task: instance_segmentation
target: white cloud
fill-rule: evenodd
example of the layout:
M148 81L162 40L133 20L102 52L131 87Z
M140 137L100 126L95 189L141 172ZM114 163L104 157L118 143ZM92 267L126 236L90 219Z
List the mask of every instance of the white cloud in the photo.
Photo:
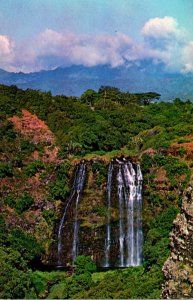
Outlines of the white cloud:
M183 51L183 64L184 62L183 72L193 72L193 41L192 41L190 42L186 45L186 46Z
M57 32L51 29L47 29L35 38L24 45L26 46L15 49L15 67L24 72L38 71L42 69L50 69L59 66L68 66L74 64L82 64L86 66L94 66L100 64L109 64L114 67L124 64L128 50L133 53L133 57L135 56L134 41L126 35L120 32L113 35L106 34L96 35L84 35L86 34L77 35L73 33L67 33Z
M60 65L81 64L88 66L94 66L100 64L109 64L113 67L119 66L124 64L125 60L130 61L137 61L143 59L150 58L163 61L166 57L166 54L158 49L154 49L145 44L140 44L131 39L130 37L123 33L119 32L113 35L106 34L96 35L76 35L72 33L61 33L48 29L41 33L36 42L36 61L39 61L39 67L46 69L51 67L48 64L48 58L52 61L51 57L55 57L55 61ZM34 60L34 55L32 55L32 56Z
M13 62L14 58L14 44L8 36L4 35L0 35L0 67L2 68L6 68L7 70L11 70L11 66Z
M153 18L147 21L140 32L146 37L152 37L157 39L158 38L163 38L167 37L171 35L175 35L179 34L178 24L176 20L172 17L166 16L163 18Z
M93 66L99 64L110 64L115 67L124 63L124 53L128 48L132 46L133 42L128 36L124 34L119 32L114 35L102 34L97 36L89 35L77 35L70 33L59 33L52 30L48 29L41 33L41 34L38 38L37 49L36 47L37 56L56 56L61 58L61 64L70 64L68 63L82 64L88 66Z
M157 59L161 61L165 64L165 68L169 71L176 72L182 71L183 67L183 55L182 53L188 42L188 35L185 29L179 26L177 20L172 17L166 16L162 18L153 18L147 21L144 25L141 31L142 35L143 35L146 47L153 54L157 55ZM154 52L155 49L158 52Z
M10 55L12 51L12 45L11 41L8 37L4 35L0 35L0 55Z
M73 64L81 64L87 66L94 66L100 64L109 64L113 67L119 66L124 64L126 60L131 62L135 62L147 59L152 59L155 64L164 63L167 70L174 71L193 72L193 43L188 40L185 30L179 26L176 19L167 16L163 18L156 18L148 20L144 25L141 31L144 41L140 43L132 39L126 34L119 32L112 34L101 34L97 35L81 34L76 34L69 32L58 32L51 29L47 29L35 37L29 37L29 40L21 45L16 45L8 36L0 35L0 67L10 71L20 71L27 72L38 71L44 69L52 69L61 66L69 66Z

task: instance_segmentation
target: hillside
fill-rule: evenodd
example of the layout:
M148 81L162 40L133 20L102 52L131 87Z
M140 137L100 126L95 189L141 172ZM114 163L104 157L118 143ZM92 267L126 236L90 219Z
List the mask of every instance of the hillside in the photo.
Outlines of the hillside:
M87 90L80 97L54 96L49 92L43 92L30 89L24 91L14 86L0 85L0 198L1 212L0 221L1 225L0 238L1 264L0 277L2 284L0 291L0 298L86 298L159 298L163 288L163 297L191 297L192 271L192 259L191 236L184 232L192 227L192 214L188 200L192 198L191 192L193 143L193 104L189 101L182 102L179 98L172 102L151 103L161 95L155 93L147 93L137 94L122 92L118 89L107 86L99 88L98 92ZM89 257L96 263L100 253L105 227L108 222L108 208L104 201L107 188L107 168L110 162L117 160L129 159L134 165L140 164L143 176L143 233L144 237L143 262L141 266L100 272ZM76 218L80 223L81 240L84 255L77 258L76 269L44 271L47 266L55 266L55 255L58 239L58 227L72 188L77 166L82 160L86 165L85 187L82 195L79 213ZM65 225L67 230L63 237L66 244L66 256L70 252L68 244L73 234L71 230L74 210L72 205ZM115 204L111 210L115 229L118 221L118 209ZM177 285L175 268L182 270L182 284ZM179 229L186 218L187 229ZM186 253L180 245L188 245ZM188 286L183 284L184 278L189 280ZM171 247L169 236L171 231ZM115 256L118 250L114 249Z

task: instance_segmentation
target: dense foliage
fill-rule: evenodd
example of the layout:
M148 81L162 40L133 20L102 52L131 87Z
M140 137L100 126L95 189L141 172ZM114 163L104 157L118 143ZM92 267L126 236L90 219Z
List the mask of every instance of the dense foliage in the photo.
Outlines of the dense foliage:
M101 87L98 91L88 90L79 98L62 96L52 96L50 92L35 91L30 89L23 91L14 86L9 87L0 85L0 203L1 207L0 224L0 277L1 281L0 298L155 298L159 297L163 277L161 269L164 262L169 254L169 233L172 227L172 221L180 210L182 193L190 179L192 166L193 116L193 104L189 101L183 102L179 99L167 103L158 101L159 95L153 92L141 94L122 93L119 89L110 87ZM140 160L144 177L144 261L143 266L136 268L130 268L105 272L96 272L96 267L89 257L79 256L76 261L76 269L72 275L62 271L43 272L36 269L42 256L48 249L53 237L53 230L55 222L59 217L57 207L61 205L69 194L71 166L74 160L90 156L95 157L101 157L105 160L121 155L132 156ZM54 139L49 131L41 141L41 134L33 141L31 128L33 120L27 136L25 130L25 123L21 124L19 132L11 118L16 115L16 123L22 116L22 108L39 117L46 125L40 129L46 131L47 125L54 135ZM107 174L107 169L101 161L96 161L91 165L97 187L102 188ZM93 212L105 218L107 214L106 206L93 207Z

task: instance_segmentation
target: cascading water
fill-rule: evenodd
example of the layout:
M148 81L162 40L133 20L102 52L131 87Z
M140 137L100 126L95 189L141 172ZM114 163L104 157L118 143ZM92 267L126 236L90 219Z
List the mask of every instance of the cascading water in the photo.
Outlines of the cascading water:
M109 267L110 252L111 238L111 216L110 212L111 206L111 191L112 179L113 165L110 163L108 171L107 188L107 200L108 210L107 227L107 235L105 245L105 262L104 267Z
M124 165L125 184L128 189L128 193L127 206L127 245L127 259L126 266L138 266L141 264L142 250L142 173L138 164L135 172L134 168L130 162Z
M91 230L84 226L80 228L79 219L79 205L82 192L84 187L86 166L86 162L82 161L76 168L71 194L66 204L62 218L59 225L58 236L57 266L74 265L77 255L92 255L96 261L98 265L106 268L113 267L118 267L139 266L142 262L142 248L143 244L142 223L142 175L139 164L135 165L123 158L114 160L109 164L108 173L106 193L107 197L107 207L108 211L107 218L107 222L105 228L106 235L104 236L102 226L90 231L90 235L94 237L90 245L88 243L89 239L86 231L86 239L84 240L85 230ZM66 245L64 237L65 230L67 230L66 235ZM87 170L91 169L88 162ZM96 240L96 249L94 244Z
M142 252L143 242L142 223L142 183L143 179L140 167L140 165L137 165L137 204L137 224L136 229L137 227L136 240L136 264L137 266L141 264L142 262Z
M115 162L110 164L109 167L107 185L107 190L108 210L111 205L112 189L112 182L113 178L112 173L113 168L114 168L116 176L119 214L118 233L119 257L117 262L113 265L118 267L137 266L141 265L142 259L142 248L143 244L142 225L142 174L140 168L140 164L135 167L129 162L124 159L123 161L116 159ZM111 244L111 221L108 215L107 224L107 236L105 246L105 263L102 267L110 267L111 265L109 256Z
M117 175L118 189L119 207L119 237L120 255L120 261L119 265L120 267L124 267L124 241L125 237L124 230L124 185L123 178L121 170L121 166L120 165L119 170Z
M76 200L75 212L74 229L73 239L72 252L72 262L73 266L78 253L77 245L78 243L78 231L79 227L78 220L78 206L80 198L81 193L83 189L85 177L85 166L86 168L85 162L82 162L82 163L80 166L77 178L76 191L77 195Z
M74 234L72 252L72 257L73 263L76 256L77 249L77 237L78 229L77 212L80 195L82 191L84 183L85 173L85 163L84 161L79 165L77 166L74 179L72 190L70 196L68 200L61 220L59 225L58 236L58 250L57 254L58 258L58 266L63 266L62 259L63 246L62 241L62 231L64 224L67 212L72 200L75 196L76 194L76 200L75 217L74 230Z

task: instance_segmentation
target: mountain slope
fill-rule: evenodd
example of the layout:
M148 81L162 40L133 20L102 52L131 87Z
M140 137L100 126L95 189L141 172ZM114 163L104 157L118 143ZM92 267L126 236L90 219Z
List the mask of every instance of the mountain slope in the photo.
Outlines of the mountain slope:
M85 90L90 89L98 90L101 85L108 85L117 87L124 91L137 92L142 92L155 91L162 95L162 100L171 100L177 97L193 100L193 90L192 85L193 79L193 75L185 75L165 72L162 66L156 66L150 61L144 61L140 66L134 65L130 65L113 68L108 65L100 65L95 67L73 66L65 68L58 68L54 70L35 72L26 74L21 72L17 73L10 73L0 69L0 83L8 85L16 85L20 88L25 89L29 88L42 90L45 91L50 91L54 94L63 94L69 96L80 96Z

